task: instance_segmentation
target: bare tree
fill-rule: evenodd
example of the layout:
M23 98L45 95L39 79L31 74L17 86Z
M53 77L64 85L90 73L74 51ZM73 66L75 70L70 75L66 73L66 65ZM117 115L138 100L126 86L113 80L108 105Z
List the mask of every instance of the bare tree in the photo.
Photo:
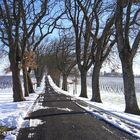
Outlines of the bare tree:
M37 84L37 87L40 87L41 83L41 81L46 71L46 52L45 54L46 50L46 42L44 47L43 45L42 47L43 44L36 48L38 49L35 50L36 56L36 62L37 66L34 70L36 80Z
M81 92L80 96L85 97L87 97L87 86L86 82L87 72L89 68L90 68L92 64L91 57L91 50L92 50L90 42L91 42L91 26L93 22L94 18L93 11L95 3L95 1L90 0L86 1L82 1L85 10L84 12L86 12L90 20L88 23L84 16L83 12L81 9L79 5L79 1L77 0L67 0L65 1L65 5L67 12L67 16L70 21L71 21L75 35L76 45L76 56L77 62L81 77Z
M25 1L27 0L13 1L9 1L3 0L1 3L0 7L1 19L2 19L0 31L1 31L1 38L3 43L9 47L10 45L8 44L12 44L14 43L12 42L17 43L13 45L13 50L15 51L15 55L14 54L13 52L9 54L14 57L16 55L16 59L15 61L16 65L20 72L19 65L19 61L21 66L22 63L23 74L24 80L24 91L26 96L28 96L29 92L33 92L33 89L29 73L31 71L31 67L28 67L29 69L27 73L27 67L25 67L25 61L24 57L25 53L35 51L43 39L48 35L52 33L54 29L57 25L57 22L59 19L63 14L61 10L62 9L55 8L57 7L59 2L55 1L49 1L45 0L43 1L39 0L31 1L33 0ZM17 93L21 93L22 94L22 91L19 92L17 88L15 86L16 90L12 90L15 92L17 89ZM15 70L14 67L12 72L13 74ZM19 78L13 78L16 80ZM38 36L37 40L35 37ZM5 14L7 15L5 19ZM15 99L15 101L17 100L19 99ZM19 80L18 83L20 84ZM15 83L15 81L12 82ZM15 34L13 33L16 32ZM10 37L10 42L9 40ZM11 52L11 48L10 51Z
M48 1L47 4L47 9L46 13L42 19L38 22L34 28L34 30L31 30L32 25L34 25L34 21L35 21L38 15L38 6L35 4L38 4L34 1L31 5L29 5L25 3L24 6L25 7L30 7L30 10L29 8L28 12L23 9L22 17L23 29L24 33L23 34L23 40L22 38L23 43L21 44L24 44L22 48L22 53L23 57L25 52L27 51L31 53L36 51L37 48L41 46L43 46L39 44L50 34L51 34L56 27L59 26L58 21L59 23L59 19L63 16L64 12L59 8L59 2L55 1ZM33 67L29 67L28 73L26 67L23 67L24 80L26 92L29 88L30 93L31 92L33 92L33 89L31 81L29 74L32 68ZM24 66L24 58L22 62ZM37 69L35 71L36 75L37 73ZM40 79L42 79L42 76L40 75L41 76ZM38 50L37 51L38 53ZM38 82L38 79L37 80ZM28 88L27 87L28 85Z
M53 40L55 41L51 41L47 46L46 53L46 63L47 71L48 75L50 75L57 86L60 86L60 82L61 72L58 68L57 66L57 62L58 64L60 60L58 57L56 60L56 52L57 48L56 50L56 45L58 42L57 40Z
M28 9L32 8L30 7L35 1L26 1L18 0L20 1L12 0L14 1L2 0L0 4L0 8L1 26L0 30L1 34L1 39L4 44L9 47L9 53L10 67L12 72L13 86L13 93L14 101L20 101L24 100L22 91L21 86L19 75L20 75L20 69L19 65L21 62L23 57L24 51L25 49L26 51L26 43L28 39L29 38L33 35L32 34L36 27L45 15L47 10L47 0L41 1L37 1L39 10L35 11L37 12L35 15L33 24L27 27L21 25L25 25L24 21L25 22L26 20L24 19L25 9L22 8L27 8L26 9L26 12L32 12ZM28 34L29 35L25 34L26 32L25 28L28 28ZM26 7L24 7L24 3L25 4L29 5ZM22 42L23 44L20 43Z
M63 78L62 87L65 90L67 90L67 78L72 68L76 65L75 48L75 42L72 34L69 32L64 33L64 31L63 29L62 31L63 33L61 33L58 39L50 42L47 46L46 51L47 51L46 56L46 65L48 73L49 74L50 74L57 85L59 86L60 77L60 73L61 74Z
M68 33L63 30L62 31L62 36L60 33L60 37L58 43L56 47L57 50L56 55L56 60L60 59L59 60L61 61L58 61L57 66L60 71L61 71L63 79L62 84L62 89L66 91L67 91L67 79L69 74L72 69L76 64L75 46L75 41L73 36L70 32Z
M113 38L112 35L112 28L114 21L114 16L111 14L113 13L110 7L108 8L108 5L106 7L105 4L100 0L95 0L94 3L92 10L93 10L92 13L93 17L92 22L91 24L91 18L86 10L84 3L79 0L77 0L80 7L84 15L84 17L89 26L92 39L92 45L91 43L92 50L91 54L92 56L92 60L94 67L93 66L92 83L92 95L93 95L91 100L98 102L101 102L99 86L99 79L100 71L102 64L108 55L112 47L115 43L115 40L112 41L111 38ZM102 17L105 13L106 10L106 18L104 18L103 23L101 21ZM108 9L111 11L109 13ZM113 10L113 7L112 8Z
M138 107L135 91L134 81L133 68L132 69L133 64L133 60L139 47L140 41L140 19L139 14L140 16L140 11L139 2L131 0L126 1L124 2L121 0L117 0L116 13L116 19L115 24L116 30L117 46L122 66L123 75L124 87L124 92L126 105L125 112L130 113L136 114L140 114L140 111Z
M21 87L20 79L19 77L20 71L19 67L20 57L18 56L19 52L19 38L20 20L21 22L20 17L21 8L20 3L22 1L8 1L5 0L1 1L0 5L1 29L0 27L1 35L1 39L3 43L9 47L9 53L10 67L12 72L13 86L13 93L14 101L20 101L24 100L24 99Z

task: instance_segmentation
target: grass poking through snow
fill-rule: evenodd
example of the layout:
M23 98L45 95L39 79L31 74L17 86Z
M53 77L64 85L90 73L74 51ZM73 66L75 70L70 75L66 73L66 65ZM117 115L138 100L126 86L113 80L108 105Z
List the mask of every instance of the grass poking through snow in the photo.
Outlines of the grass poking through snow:
M0 127L0 139L3 139L4 138L4 134L8 131L11 131L12 129L7 127L1 126Z

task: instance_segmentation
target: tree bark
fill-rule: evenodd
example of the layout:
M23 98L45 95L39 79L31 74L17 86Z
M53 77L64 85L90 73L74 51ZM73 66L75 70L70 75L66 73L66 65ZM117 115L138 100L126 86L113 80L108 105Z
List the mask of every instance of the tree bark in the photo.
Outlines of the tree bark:
M37 87L40 87L42 78L43 78L44 72L42 71L45 71L39 68L38 68L34 70L35 74L35 76L37 83Z
M28 83L28 87L29 93L35 93L32 82L32 80L31 80L29 72L27 72Z
M68 78L67 74L63 74L63 78L62 89L66 91L67 91L67 76Z
M85 70L81 70L81 92L80 97L84 97L87 98L87 71Z
M37 87L40 87L41 83L41 81L40 77L36 77L37 83Z
M127 56L126 58L120 57L123 59L121 59L123 74L124 87L125 103L126 103L125 112L135 114L140 115L140 111L138 106L135 92L135 87L134 78L132 65L132 61L129 60ZM123 56L125 56L124 54Z
M29 96L29 92L28 83L27 73L27 69L23 66L22 70L23 68L23 73L24 87L24 93L25 97Z
M23 97L22 86L21 88L20 74L20 70L18 66L18 64L16 60L15 54L15 50L12 48L11 47L9 53L10 67L12 72L12 76L13 88L13 98L14 102L24 101L26 99Z
M133 36L134 43L133 41L133 45L131 45L130 40L132 43L131 38L131 34L128 33L130 33L132 28L129 28L134 25L131 22L131 18L129 18L133 15L135 15L135 12L132 12L132 1L129 1L123 8L123 1L121 0L117 0L116 14L116 18L115 25L116 29L117 45L120 59L121 59L123 75L124 88L125 102L126 103L125 112L135 114L140 114L140 111L138 107L135 90L134 76L133 73L133 60L138 48L139 42L139 32L135 38ZM124 8L126 8L126 12L124 15Z
M93 101L101 103L102 102L101 99L100 95L99 82L100 71L101 65L100 63L95 63L93 70L92 79L92 97L91 101Z

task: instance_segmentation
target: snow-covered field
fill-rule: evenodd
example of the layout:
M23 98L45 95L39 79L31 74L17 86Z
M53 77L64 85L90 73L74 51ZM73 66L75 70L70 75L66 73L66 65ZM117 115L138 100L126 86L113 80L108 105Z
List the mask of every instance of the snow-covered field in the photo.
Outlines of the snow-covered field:
M25 100L27 101L14 103L13 100L12 95L12 91L9 87L9 89L1 89L0 92L0 125L7 126L9 127L19 129L23 121L23 119L31 107L40 92L41 93L44 89L44 80L42 80L42 84L40 88L36 89L36 93L30 94L30 96L25 98L27 99ZM75 91L75 85L73 84L69 84L69 92L66 92L57 87L56 86L51 79L50 77L49 80L51 84L55 89L57 91L60 93L66 94L82 100L83 100L89 104L94 105L103 109L108 112L116 114L127 120L136 124L140 127L140 116L124 113L125 104L124 102L124 98L123 94L119 94L102 90L101 92L101 96L103 103L96 103L92 102L89 100L91 97L91 82L89 78L88 81L88 95L89 99L86 99L78 97L78 96L80 92L80 83L77 84L77 94ZM129 126L124 126L124 124L119 120L112 119L113 123L116 122L113 125L124 127L123 129L129 129ZM6 140L11 140L15 139L14 135L8 135L7 134ZM132 133L136 134L136 131L139 137L140 136L140 132L138 132L134 128ZM140 107L140 94L138 93L137 93L139 105ZM106 117L107 121L112 121L110 120L109 120L105 114L104 117L105 119ZM88 108L84 108L92 112L92 111L90 107ZM103 117L98 114L95 114L99 117ZM73 79L68 79L71 80ZM132 130L127 130L130 131Z
M45 83L43 79L42 82L41 87L36 89L35 92L35 93L30 94L30 96L29 97L25 97L26 99L26 101L20 102L13 102L12 91L12 89L10 88L4 89L0 89L0 124L1 126L5 126L9 128L17 129L20 128L21 125L23 121L23 119L26 115L32 106L34 102L38 96L38 94L43 92L44 88L44 85ZM12 139L12 135L8 134L5 139L7 140L11 140L15 139L13 134L13 138Z
M113 111L123 112L125 108L125 103L123 91L122 92L123 86L123 82L122 78L116 77L100 77L100 83L101 97L103 104L104 107L105 105L107 109ZM68 87L68 92L72 95L79 96L80 92L80 80L79 78L76 87L76 93L75 90L75 85L73 84L69 84ZM140 78L136 78L135 81L136 92L139 108L140 106ZM92 97L91 78L92 77L87 77L87 88L88 92L87 92L89 99ZM69 77L69 81L73 81L74 78L73 77Z

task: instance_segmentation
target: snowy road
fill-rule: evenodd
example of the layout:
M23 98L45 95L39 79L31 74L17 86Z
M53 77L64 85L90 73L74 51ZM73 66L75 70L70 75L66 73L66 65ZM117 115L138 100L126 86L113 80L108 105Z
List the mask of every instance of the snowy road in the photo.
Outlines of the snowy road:
M94 140L103 140L101 139L108 140L133 140L137 139L120 130L99 119L94 115L93 115L84 109L78 106L74 98L61 94L57 94L54 90L50 88L50 90L46 93L42 95L37 103L33 109L32 112L30 112L26 118L26 121L28 121L29 126L25 128L21 128L18 135L17 140L26 140L30 139L35 140Z

